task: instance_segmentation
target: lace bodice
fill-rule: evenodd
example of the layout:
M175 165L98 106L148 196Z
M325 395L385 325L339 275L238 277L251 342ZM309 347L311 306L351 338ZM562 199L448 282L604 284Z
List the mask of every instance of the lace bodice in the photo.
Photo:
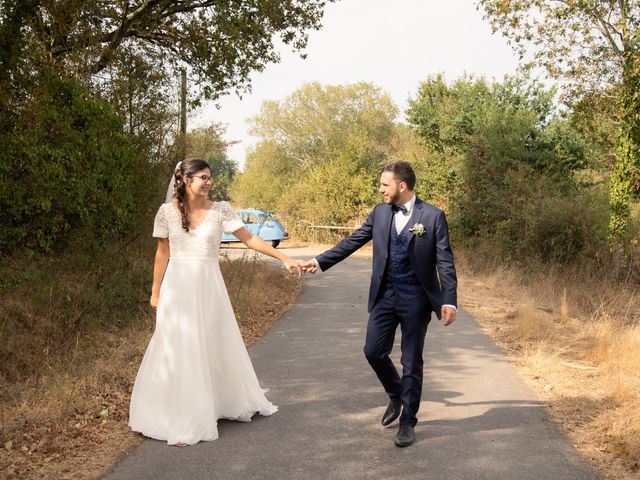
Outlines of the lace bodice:
M159 208L154 221L153 237L160 238L169 238L171 258L197 257L218 258L222 232L231 233L245 225L227 202L216 202L208 212L202 222L194 228L190 228L188 233L182 229L180 214L173 203L165 203Z

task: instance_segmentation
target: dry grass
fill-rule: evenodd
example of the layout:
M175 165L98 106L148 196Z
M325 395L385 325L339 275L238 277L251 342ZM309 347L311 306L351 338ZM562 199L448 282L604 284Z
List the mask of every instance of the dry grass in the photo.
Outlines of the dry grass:
M2 332L12 334L24 342L21 349L18 341L2 338L3 360L20 356L20 365L14 359L12 366L2 365L3 383L0 400L0 478L23 480L49 478L61 479L98 478L111 468L118 459L143 439L140 435L131 433L127 425L130 390L141 359L153 329L154 317L146 305L151 278L148 263L137 274L145 283L126 282L122 285L134 290L134 302L116 303L123 293L105 280L106 288L114 287L109 308L97 310L93 275L70 269L58 270L59 278L64 277L70 285L60 301L32 295L34 282L12 282L1 290ZM266 331L297 298L301 281L265 263L246 258L238 261L223 261L221 265L245 343L249 346ZM54 323L78 317L78 312L91 310L106 317L80 328L69 339L57 335L61 328ZM142 245L122 254L129 257L125 264L137 261L138 255L150 264L153 255ZM51 291L63 291L65 283L59 282L51 287ZM78 295L70 301L65 299L73 290ZM22 328L24 322L31 322L28 329ZM37 338L29 341L29 331ZM40 278L38 282L48 282L48 278Z
M462 260L460 304L472 313L514 362L519 365L525 378L538 393L570 439L605 479L640 479L640 327L638 314L640 307L634 285L602 280L574 271L560 273L555 271L527 271L516 268L499 267L478 269Z

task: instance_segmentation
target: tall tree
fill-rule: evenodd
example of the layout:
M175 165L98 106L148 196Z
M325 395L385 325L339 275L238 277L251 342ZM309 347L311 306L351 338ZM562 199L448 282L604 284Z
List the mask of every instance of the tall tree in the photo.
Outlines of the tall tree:
M492 24L494 31L501 31L512 43L521 60L529 55L528 65L543 66L551 77L563 80L571 93L578 98L595 89L614 95L618 106L617 112L618 134L615 162L610 175L610 206L609 237L612 248L617 251L624 251L631 199L640 193L640 103L640 3L634 0L479 0L478 4Z
M398 111L389 96L374 85L364 82L346 85L322 85L315 82L304 85L282 101L268 101L264 103L258 116L253 119L251 133L265 141L272 142L280 147L297 166L309 170L329 156L337 156L339 151L351 150L359 155L362 160L378 167L388 148L387 144L392 134L393 123Z
M171 155L176 113L175 77L179 68L188 69L193 103L204 97L214 99L225 93L248 89L250 73L278 60L278 49L282 44L298 51L305 47L309 31L319 27L326 0L0 0L0 206L8 225L0 239L0 247L46 249L58 245L91 215L95 206L88 193L130 192L135 198L114 194L108 197L113 203L114 231L94 229L96 236L126 235L141 204L143 190L133 187L141 177L150 188ZM210 158L221 181L219 197L224 199L236 165L219 152ZM58 216L52 216L49 192L58 193L59 185L65 185L64 195L78 198L77 205L68 201L63 212L58 201ZM18 203L14 186L16 171L24 185L37 185L42 196L25 195ZM118 138L118 145L108 149L106 138ZM65 182L60 179L67 173L78 182Z
M262 139L248 156L245 170L234 187L234 200L247 205L275 209L299 218L327 223L351 225L362 218L375 201L375 183L379 177L380 168L389 156L394 132L397 109L388 95L370 83L330 86L311 83L303 86L281 101L269 101L264 103L258 116L253 119L252 134Z

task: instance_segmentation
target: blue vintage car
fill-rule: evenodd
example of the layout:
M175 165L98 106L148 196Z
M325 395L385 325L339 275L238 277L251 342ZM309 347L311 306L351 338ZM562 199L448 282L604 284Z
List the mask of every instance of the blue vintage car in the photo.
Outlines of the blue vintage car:
M241 218L247 229L256 235L271 243L275 249L281 241L289 238L288 233L280 221L275 218L275 214L267 211L253 209L237 210L236 212ZM240 240L232 234L223 234L221 242L225 243L228 242L239 242Z

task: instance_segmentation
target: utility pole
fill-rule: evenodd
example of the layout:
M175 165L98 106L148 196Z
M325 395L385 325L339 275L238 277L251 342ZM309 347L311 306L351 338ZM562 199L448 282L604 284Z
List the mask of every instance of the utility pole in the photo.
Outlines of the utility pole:
M187 85L186 68L181 68L181 97L180 110L179 143L179 160L181 161L186 159L187 147L186 143L187 103Z

